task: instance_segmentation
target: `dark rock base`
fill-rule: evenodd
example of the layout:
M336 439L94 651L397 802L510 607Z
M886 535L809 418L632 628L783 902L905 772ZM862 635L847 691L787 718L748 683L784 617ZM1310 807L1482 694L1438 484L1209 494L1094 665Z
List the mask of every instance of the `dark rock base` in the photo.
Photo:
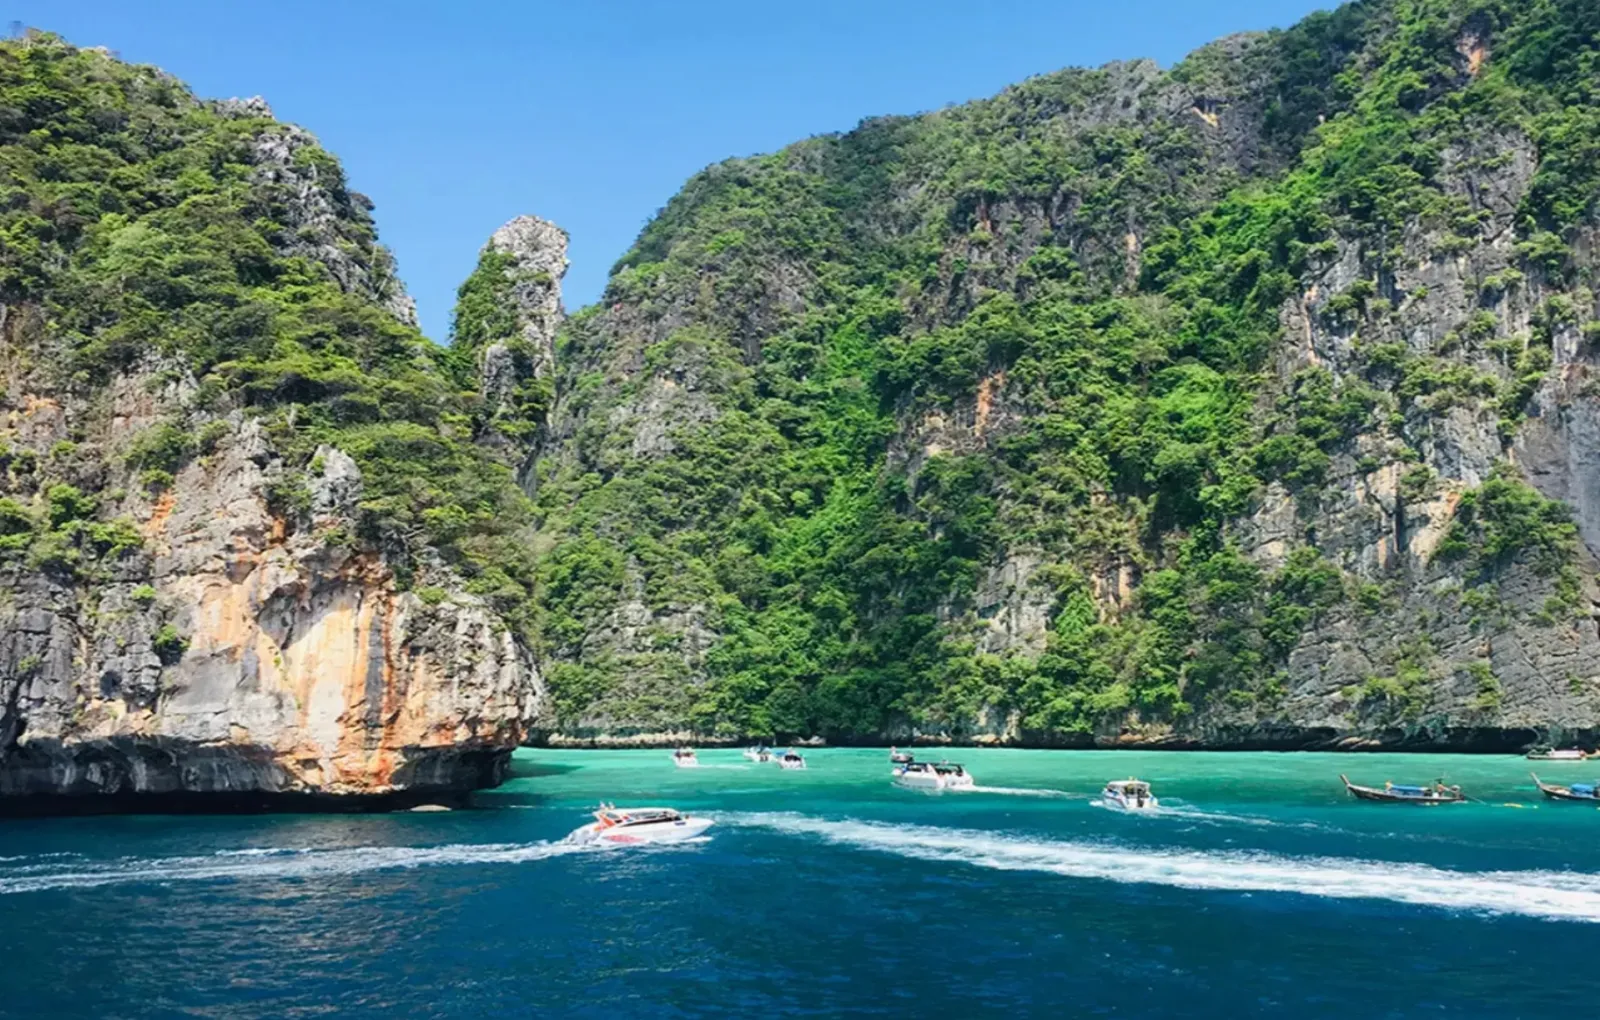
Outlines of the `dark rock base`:
M424 804L462 805L471 791L498 785L507 775L511 749L409 749L396 752L403 764L371 793L320 791L297 781L275 759L268 749L254 746L196 745L179 741L120 738L115 740L62 744L34 742L15 747L0 757L0 816L72 814L153 813L365 812L402 810Z
M1382 728L1348 731L1320 727L1254 726L1213 728L1201 733L1176 733L1154 736L1132 732L1117 734L1022 733L1011 739L989 734L892 733L823 738L787 736L699 736L681 732L648 733L625 730L612 731L542 732L532 735L525 746L570 749L600 749L694 747L739 747L762 743L776 746L919 747L995 747L1072 750L1264 751L1410 752L1414 753L1519 754L1536 745L1600 747L1600 729L1464 727L1432 728Z

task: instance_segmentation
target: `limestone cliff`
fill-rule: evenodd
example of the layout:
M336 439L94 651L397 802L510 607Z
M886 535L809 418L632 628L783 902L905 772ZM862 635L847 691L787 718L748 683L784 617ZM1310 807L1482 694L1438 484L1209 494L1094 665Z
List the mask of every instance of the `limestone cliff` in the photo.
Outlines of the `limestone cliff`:
M180 807L391 802L432 798L496 783L541 707L542 685L526 638L517 533L527 509L512 474L460 428L490 402L451 381L446 355L421 337L387 251L377 244L365 199L347 188L338 165L305 130L275 122L262 101L205 103L163 74L33 33L0 46L0 91L49 91L54 102L24 108L8 99L0 153L21 202L6 216L10 239L35 230L37 244L0 246L0 811L108 804Z
M1592 5L1364 0L1279 32L1226 38L1165 71L1147 60L1043 76L981 101L915 117L883 118L770 155L713 166L689 182L619 263L601 306L569 322L538 480L545 560L541 636L560 740L627 741L675 733L1087 745L1514 748L1539 739L1600 739L1600 508L1594 475L1597 209L1592 138L1600 104L1588 66L1600 48Z
M566 316L561 301L561 282L568 265L566 232L554 224L532 216L519 216L496 230L479 254L479 264L460 289L450 341L451 354L463 365L485 401L477 432L479 441L497 452L516 468L519 479L529 485L534 456L542 441L556 373L556 335Z
M322 447L313 460L322 469L308 479L312 513L299 522L271 511L267 491L285 470L254 418L223 419L210 453L181 469L171 486L154 497L136 493L107 508L136 523L143 541L86 588L49 570L8 569L0 655L7 749L0 761L0 792L8 795L293 793L330 795L431 794L496 784L535 707L537 675L528 653L482 600L456 590L433 602L400 588L381 554L345 540L361 492L361 472L346 454ZM51 399L30 394L7 402L11 435L24 432L48 445L71 432L75 417ZM114 426L103 434L108 445L126 441L127 432ZM130 424L146 417L136 408L121 408Z

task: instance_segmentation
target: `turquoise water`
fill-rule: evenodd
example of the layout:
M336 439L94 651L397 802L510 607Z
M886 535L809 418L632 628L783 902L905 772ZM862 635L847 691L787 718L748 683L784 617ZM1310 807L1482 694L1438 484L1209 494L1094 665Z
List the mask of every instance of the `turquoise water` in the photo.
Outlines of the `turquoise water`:
M519 752L516 778L466 812L364 816L136 817L0 821L0 1017L820 1016L1541 1016L1592 1009L1600 978L1600 810L1540 801L1522 759L1389 755L959 751L985 791L931 795L892 788L884 751L820 749L804 773L745 763L736 751L704 751L701 770L673 769L666 752ZM626 805L664 803L717 818L706 841L673 849L575 850L558 842L601 797ZM1442 775L1485 803L1429 808L1359 804L1342 793L1340 771L1356 782L1423 782ZM1107 778L1147 778L1165 806L1153 817L1114 815L1091 800ZM1600 777L1600 764L1542 764L1542 777L1564 782Z

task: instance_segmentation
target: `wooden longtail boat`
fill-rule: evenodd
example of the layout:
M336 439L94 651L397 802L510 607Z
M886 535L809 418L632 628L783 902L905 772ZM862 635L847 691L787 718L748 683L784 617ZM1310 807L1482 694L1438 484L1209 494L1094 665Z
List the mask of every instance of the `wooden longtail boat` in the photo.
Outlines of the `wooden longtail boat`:
M1594 783L1575 783L1570 786L1545 784L1535 775L1530 773L1540 791L1548 798L1555 800L1563 800L1592 802L1600 802L1600 788Z
M1340 775L1341 780L1350 794L1358 799L1382 802L1428 805L1465 802L1466 798L1458 786L1445 787L1441 781L1429 786L1404 786L1387 783L1381 788L1363 786L1351 783L1345 775Z

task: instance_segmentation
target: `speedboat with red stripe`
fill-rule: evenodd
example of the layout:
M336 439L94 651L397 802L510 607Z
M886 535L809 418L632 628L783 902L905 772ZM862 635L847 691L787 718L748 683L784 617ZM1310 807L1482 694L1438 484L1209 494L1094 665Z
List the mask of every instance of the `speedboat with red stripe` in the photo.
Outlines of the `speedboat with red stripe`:
M567 837L568 842L603 845L627 845L680 842L699 837L713 824L713 819L694 816L666 807L618 808L610 804L602 804L594 814L595 821L576 830Z

